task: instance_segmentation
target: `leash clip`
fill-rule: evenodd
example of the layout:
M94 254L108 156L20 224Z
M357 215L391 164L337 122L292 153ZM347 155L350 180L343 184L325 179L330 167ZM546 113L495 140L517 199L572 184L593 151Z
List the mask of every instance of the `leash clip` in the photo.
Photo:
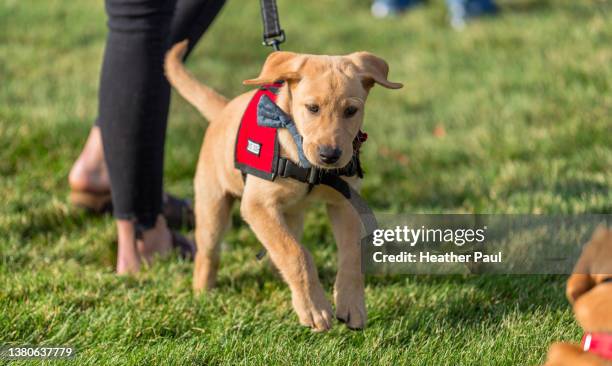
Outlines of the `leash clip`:
M262 44L265 46L272 46L275 51L279 51L280 49L280 44L284 43L286 39L285 32L281 29L279 35L270 37L267 37L264 35Z

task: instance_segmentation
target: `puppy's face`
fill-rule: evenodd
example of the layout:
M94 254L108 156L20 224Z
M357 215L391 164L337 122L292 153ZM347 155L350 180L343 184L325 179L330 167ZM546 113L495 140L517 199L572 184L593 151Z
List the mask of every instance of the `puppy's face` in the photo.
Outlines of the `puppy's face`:
M603 331L608 332L612 330L612 294L612 283L602 283L605 279L612 278L612 231L600 226L595 232L591 240L584 249L582 254L567 285L567 297L574 306L574 312L577 320L586 331Z
M287 106L303 139L303 146L306 157L314 165L325 168L341 168L349 163L353 154L353 142L363 122L365 102L369 91L374 84L379 84L385 87L394 89L401 88L401 84L391 82L387 80L388 66L385 61L369 53L363 52L354 53L346 56L325 56L303 55L287 52L274 52L267 58L259 78L244 81L248 85L253 84L260 85L280 80L287 81L289 89Z
M309 161L316 165L329 168L345 166L350 160L353 153L352 143L363 123L364 109L367 91L362 85L359 79L346 74L336 68L328 67L325 63L317 66L321 66L319 72L308 73L299 83L293 84L291 109L293 117L298 129L303 137L303 146L305 154Z

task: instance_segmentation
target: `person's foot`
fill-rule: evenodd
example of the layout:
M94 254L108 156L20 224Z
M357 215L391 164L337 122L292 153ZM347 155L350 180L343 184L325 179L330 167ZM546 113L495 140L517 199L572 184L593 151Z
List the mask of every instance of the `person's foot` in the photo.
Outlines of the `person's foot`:
M469 19L486 15L492 15L498 13L498 8L494 1L495 0L447 0L447 4L451 26L456 29L459 30L463 29Z
M423 0L375 0L372 5L371 10L373 16L377 18L384 18L390 16L396 15L406 10L411 7L421 3Z
M159 215L155 226L142 232L142 238L136 241L138 252L143 260L150 264L156 255L163 256L169 253L173 248L173 242L172 234L163 215Z
M101 133L98 126L94 126L91 130L84 147L71 169L68 179L71 190L78 192L101 193L110 193L110 181L104 157L104 152L102 142Z
M137 273L140 269L141 260L137 250L136 241L136 232L134 223L129 220L117 220L118 244L116 274L123 275Z
M124 274L132 274L138 272L141 266L142 260L149 265L156 256L163 256L171 252L173 245L172 243L173 239L170 231L163 216L159 215L155 226L149 229L143 231L141 237L137 238L137 234L134 222L129 220L117 220L118 242L117 273L121 275Z

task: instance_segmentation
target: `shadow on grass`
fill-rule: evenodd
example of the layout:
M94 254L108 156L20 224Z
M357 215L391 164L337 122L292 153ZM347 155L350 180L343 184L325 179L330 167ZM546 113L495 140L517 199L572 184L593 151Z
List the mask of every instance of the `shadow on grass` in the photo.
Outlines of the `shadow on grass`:
M48 205L34 208L28 204L20 205L11 206L9 218L3 228L10 233L8 245L16 249L7 252L4 258L5 264L17 270L25 267L40 260L41 255L50 260L73 260L84 265L91 265L114 266L114 259L116 255L116 244L109 241L108 237L102 236L102 232L95 230L104 219L101 215L97 215L78 209L68 209L63 205ZM83 242L87 242L87 247L83 246ZM107 246L103 244L107 242L111 244Z
M412 275L402 277L368 278L368 287L380 290L384 287L394 285L401 282L419 286L418 292L408 297L384 304L371 324L383 324L403 318L409 330L431 332L441 328L462 331L469 329L481 331L483 325L492 328L514 314L521 316L539 313L544 309L548 312L557 312L570 309L564 297L564 287L566 276L552 275L523 275L519 276L497 275L464 276L460 275L442 276L423 276ZM421 297L433 293L437 293L446 287L451 287L448 297L435 298L430 301ZM409 313L411 308L418 312L418 318ZM410 332L406 332L405 341L410 341ZM465 288L471 288L475 291L464 292Z

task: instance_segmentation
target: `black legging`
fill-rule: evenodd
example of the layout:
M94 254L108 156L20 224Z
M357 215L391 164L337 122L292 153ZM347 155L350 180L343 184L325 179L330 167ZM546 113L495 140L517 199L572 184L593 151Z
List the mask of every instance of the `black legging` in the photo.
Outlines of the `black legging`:
M109 170L115 218L134 220L145 229L155 225L156 219L161 211L163 178L164 145L170 99L170 88L163 72L163 57L169 46L184 39L189 39L189 52L193 48L223 6L224 0L105 0L109 30L102 68L99 95L99 115L97 122L101 130L106 162Z

